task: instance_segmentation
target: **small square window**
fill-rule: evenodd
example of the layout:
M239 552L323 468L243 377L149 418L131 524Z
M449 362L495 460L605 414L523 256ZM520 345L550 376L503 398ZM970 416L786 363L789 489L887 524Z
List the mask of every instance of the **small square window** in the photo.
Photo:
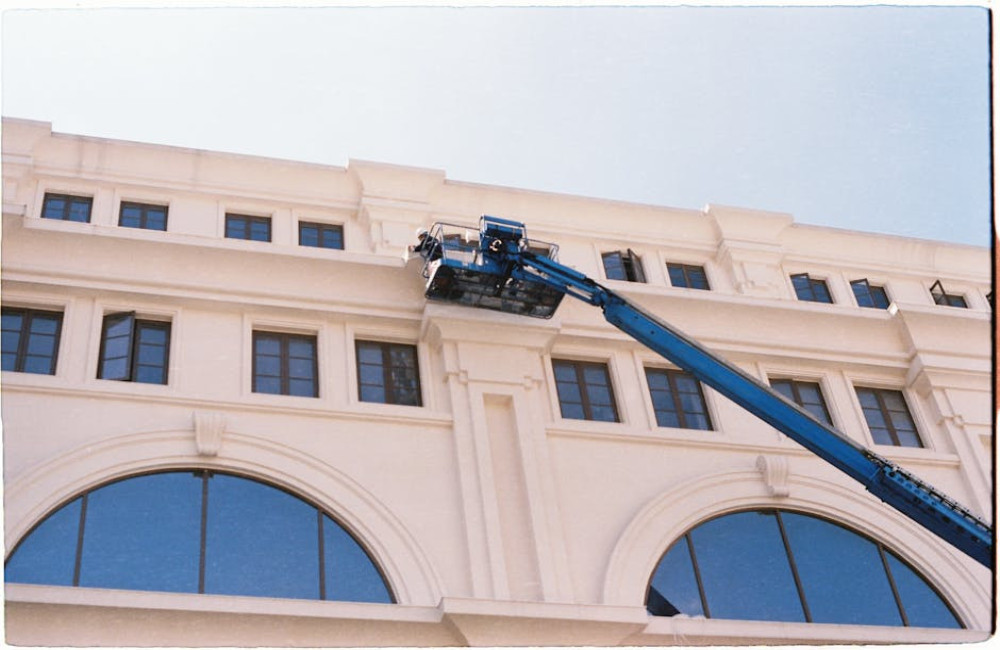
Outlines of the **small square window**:
M629 248L626 252L618 251L601 254L607 279L645 283L646 279L641 262L641 258Z
M271 219L267 217L233 214L226 214L226 224L225 237L228 238L267 242L271 241Z
M422 406L416 345L369 341L356 341L356 348L359 400L365 402L417 406Z
M61 331L62 313L29 309L2 308L2 370L38 374L55 374L58 347Z
M705 290L710 290L704 267L697 265L668 263L667 266L670 279L672 286Z
M658 426L702 430L711 430L712 426L702 388L700 382L689 373L681 370L673 370L646 368L645 372Z
M171 326L170 322L138 319L134 312L109 314L104 317L99 357L98 378L112 380L157 384L167 384L167 377Z
M933 284L930 291L935 303L935 304L960 308L967 308L968 306L964 297L960 295L946 292L942 285L940 279Z
M308 397L318 397L318 380L317 341L315 336L271 332L255 331L253 335L253 392Z
M343 234L343 227L340 225L317 223L299 222L299 244L303 246L336 249L344 249Z
M122 201L120 208L119 226L124 227L162 231L166 231L167 219L167 206L154 205Z
M44 197L41 218L86 223L90 222L93 201L92 197L77 196L64 194L45 193Z
M612 385L606 364L589 362L553 359L552 363L562 418L615 422L619 421Z
M825 280L812 278L807 274L797 274L791 276L794 289L799 300L832 304L833 301Z
M770 381L772 388L785 397L807 411L820 421L832 427L833 423L823 396L820 384L816 382L803 381L788 379L774 379Z
M857 395L873 440L876 444L906 447L923 447L914 422L902 392L897 390L854 387Z
M887 309L889 305L889 301L884 287L875 285L871 285L867 279L854 280L850 283L859 306L868 308L883 309Z

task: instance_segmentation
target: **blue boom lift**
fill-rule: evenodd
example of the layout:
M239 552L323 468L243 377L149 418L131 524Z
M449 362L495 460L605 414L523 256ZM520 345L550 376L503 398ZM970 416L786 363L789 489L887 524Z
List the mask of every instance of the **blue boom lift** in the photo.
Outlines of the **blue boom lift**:
M817 419L757 379L714 354L678 330L586 276L557 262L557 245L528 239L523 223L483 215L478 229L437 222L413 249L425 260L422 275L427 279L426 298L540 318L551 318L565 294L602 308L606 320L777 429L863 485L871 493L990 569L993 563L993 530L963 506L892 462L873 453Z

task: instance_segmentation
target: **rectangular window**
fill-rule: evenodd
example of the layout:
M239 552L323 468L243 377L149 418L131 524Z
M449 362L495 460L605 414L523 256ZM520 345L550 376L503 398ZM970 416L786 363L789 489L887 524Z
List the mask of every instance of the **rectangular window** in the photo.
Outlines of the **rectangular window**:
M225 237L228 238L267 242L271 241L271 218L263 217L226 213Z
M854 280L850 283L859 306L868 308L883 309L887 309L889 305L889 301L884 287L875 285L871 285L867 279Z
M162 206L122 201L120 208L119 226L124 227L162 231L166 231L167 217L167 206Z
M955 294L946 293L939 279L932 286L930 291L936 305L941 305L962 308L967 308L968 306L963 296Z
M313 397L318 397L318 366L317 341L315 336L256 331L253 334L253 380L252 391L258 393Z
M826 405L819 383L787 379L772 379L770 383L772 388L788 399L807 411L820 421L828 425L833 426L832 420Z
M705 290L710 290L706 274L703 266L684 264L667 263L667 267L672 286Z
M356 341L356 347L359 399L364 402L418 406L422 406L416 346L411 345L368 341Z
M802 301L808 301L833 304L833 300L830 294L825 280L812 278L807 274L796 274L790 276L798 299Z
M32 309L2 308L2 370L38 374L55 374L58 347L61 330L62 314L58 312L44 311Z
M86 223L90 221L93 199L92 197L77 196L64 194L45 193L43 201L42 218Z
M619 421L607 364L599 363L553 359L552 363L562 418L615 422Z
M856 392L873 439L876 444L906 447L923 447L902 391L895 390L855 387Z
M618 280L645 283L646 281L640 258L633 250L629 249L625 252L619 251L604 253L602 257L606 276L608 280Z
M645 372L658 426L702 430L712 430L712 425L701 385L691 374L681 370L646 368Z
M138 319L134 312L109 314L104 317L99 358L98 378L113 380L157 384L167 384L170 333L171 327L169 322Z
M336 249L343 249L343 227L339 225L317 223L299 222L299 244L303 246Z

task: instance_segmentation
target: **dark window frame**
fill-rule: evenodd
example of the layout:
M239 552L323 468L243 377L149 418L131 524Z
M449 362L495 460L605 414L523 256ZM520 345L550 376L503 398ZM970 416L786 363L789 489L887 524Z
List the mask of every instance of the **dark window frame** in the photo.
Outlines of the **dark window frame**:
M900 441L897 429L891 418L891 412L885 401L885 395L889 393L898 395L906 409L905 413L912 427L918 443L917 448L905 444L905 447L927 449L923 437L913 416L913 412L904 392L900 390L865 386L855 386L855 391L862 414L870 435L874 443L887 446L904 447ZM868 391L875 397L882 417L891 442L887 443L875 441L867 416L861 403L861 391Z
M639 283L647 283L647 279L642 264L641 257L630 248L625 251L611 251L606 253L602 253L602 261L606 279ZM616 264L621 268L624 277L612 277L609 273L608 260L616 260Z
M225 215L225 228L224 237L228 239L234 239L244 241L250 241L271 242L273 234L272 231L272 217L268 216L261 216L227 212ZM267 230L267 239L256 239L252 237L253 230L252 227L255 224L262 224L266 226ZM230 224L238 222L242 223L246 236L242 237L230 236Z
M419 351L415 344L367 339L355 339L355 361L356 365L358 401L368 403L419 407L423 407L423 399L419 357ZM375 365L361 362L361 350L363 346L380 349L381 354L382 386L385 397L385 401L365 400L362 395L362 365ZM392 375L391 354L393 350L405 350L412 355L415 385L413 392L415 399L414 404L402 400L400 388Z
M118 223L119 227L123 227L166 232L168 220L168 206L134 201L121 201L119 208L119 218ZM123 223L125 210L130 208L140 210L139 225L131 225ZM149 213L154 211L161 211L163 215L162 218L163 228L154 228L149 226Z
M930 292L933 300L936 305L946 306L960 308L968 308L968 303L963 295L947 293L939 279L930 287Z
M794 291L798 300L808 302L813 302L823 304L834 304L834 300L826 279L811 277L809 273L799 273L790 275ZM822 300L815 289L820 286L829 300ZM807 284L804 288L796 285L796 279L804 278Z
M40 217L45 219L61 221L67 221L75 223L90 223L92 217L93 207L93 196L87 196L53 192L46 192L43 197L42 208L40 213ZM71 214L73 204L86 204L87 208L87 217L85 221L79 221L69 218ZM48 209L50 199L66 201L59 217L46 216Z
M858 305L863 308L888 309L890 302L885 287L880 285L872 285L867 278L850 281L851 287Z
M21 327L19 331L18 349L14 351L14 368L8 371L35 374L56 375L64 312L32 308L10 307L4 306L1 311L3 315L18 313L22 318ZM33 322L36 317L48 318L56 321L56 325L53 343L53 351L50 361L48 373L34 373L24 370L28 356L39 356L28 354Z
M130 312L114 312L105 314L103 318L98 360L97 378L112 381L120 381L158 385L168 385L172 332L172 322L168 320L159 320L137 317L136 311ZM128 351L126 355L125 372L120 376L108 376L105 366L110 360L106 358L108 334L108 328L118 322L129 322ZM162 366L151 364L141 363L139 352L144 332L158 330L164 333L165 339L163 346ZM149 382L138 379L140 366L162 367L163 382Z
M584 415L583 421L606 422L621 422L621 418L617 403L615 391L609 367L607 362L584 361L575 359L553 358L552 363L554 376L556 364L573 368L576 378L576 384L581 396L581 405ZM603 420L595 418L589 392L585 389L588 385L585 379L585 372L586 368L600 369L606 381L605 385L610 397L610 405L614 418L613 420ZM560 415L565 419L581 419L579 418L567 418L564 414L563 402L556 388L557 398L560 408ZM556 386L560 381L555 378Z
M692 430L715 431L714 424L705 394L703 384L690 373L679 369L648 366L644 368L647 385L658 426L666 428L679 428ZM663 374L669 384L671 397L674 407L673 414L678 418L678 426L665 425L660 423L659 412L653 399L653 389L650 379L650 373ZM697 394L702 412L697 414L690 414L684 410L681 398L681 392L676 384L679 378L689 378L694 381L697 388ZM702 415L707 421L707 428L692 426L687 421L691 415Z
M889 556L893 557L922 581L938 598L955 620L960 629L967 629L966 625L948 600L927 578L910 563L880 541L856 528L819 514L787 508L759 508L733 511L707 518L691 527L667 547L661 555L648 579L645 602L648 608L653 600L662 606L671 604L654 587L653 580L660 565L676 544L684 542L688 552L704 618L712 618L698 557L691 535L695 529L714 520L735 514L749 512L774 515L783 547L806 623L814 623L803 584L801 580L793 546L790 542L782 515L789 514L810 517L840 528L870 542L876 547L903 628L911 626L904 602L898 589L895 575L889 563ZM654 613L650 611L653 616L673 616L682 612Z
M668 262L666 265L671 286L682 288L687 288L699 290L711 290L711 286L704 266L693 264ZM683 278L683 284L678 284L674 283L674 276L672 271L677 271ZM698 274L704 281L704 286L701 286L697 279Z
M318 222L298 221L298 242L300 246L329 249L334 250L344 250L344 230L343 225L337 224ZM302 233L304 228L316 228L318 243L315 245L302 243ZM340 246L327 246L328 239L336 238Z
M263 330L254 330L252 334L251 349L252 365L251 384L251 392L258 394L319 398L319 348L317 335ZM291 389L290 354L289 347L291 341L307 342L311 347L312 375L312 395L292 394ZM274 392L258 390L258 361L257 342L264 337L277 340L279 347L279 392Z
M820 398L820 404L826 416L826 424L832 427L834 426L832 417L822 385L822 382L815 380L796 379L789 377L780 376L778 377L769 378L769 383L772 389L778 391L774 387L777 382L788 383L793 396L792 401L798 406L804 410L809 412L801 395L801 388L805 386L815 387Z

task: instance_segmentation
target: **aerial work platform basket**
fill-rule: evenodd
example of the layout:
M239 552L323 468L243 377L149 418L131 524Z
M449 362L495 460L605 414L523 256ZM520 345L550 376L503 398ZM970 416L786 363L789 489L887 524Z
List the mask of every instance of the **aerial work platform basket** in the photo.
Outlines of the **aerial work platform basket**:
M542 282L533 280L520 274L517 278L511 275L518 266L497 253L507 252L532 255L556 261L558 248L555 244L528 239L523 224L494 217L482 216L478 232L466 226L438 222L434 224L415 249L424 259L423 277L427 279L425 296L429 299L541 318L550 318L559 306L565 293Z

